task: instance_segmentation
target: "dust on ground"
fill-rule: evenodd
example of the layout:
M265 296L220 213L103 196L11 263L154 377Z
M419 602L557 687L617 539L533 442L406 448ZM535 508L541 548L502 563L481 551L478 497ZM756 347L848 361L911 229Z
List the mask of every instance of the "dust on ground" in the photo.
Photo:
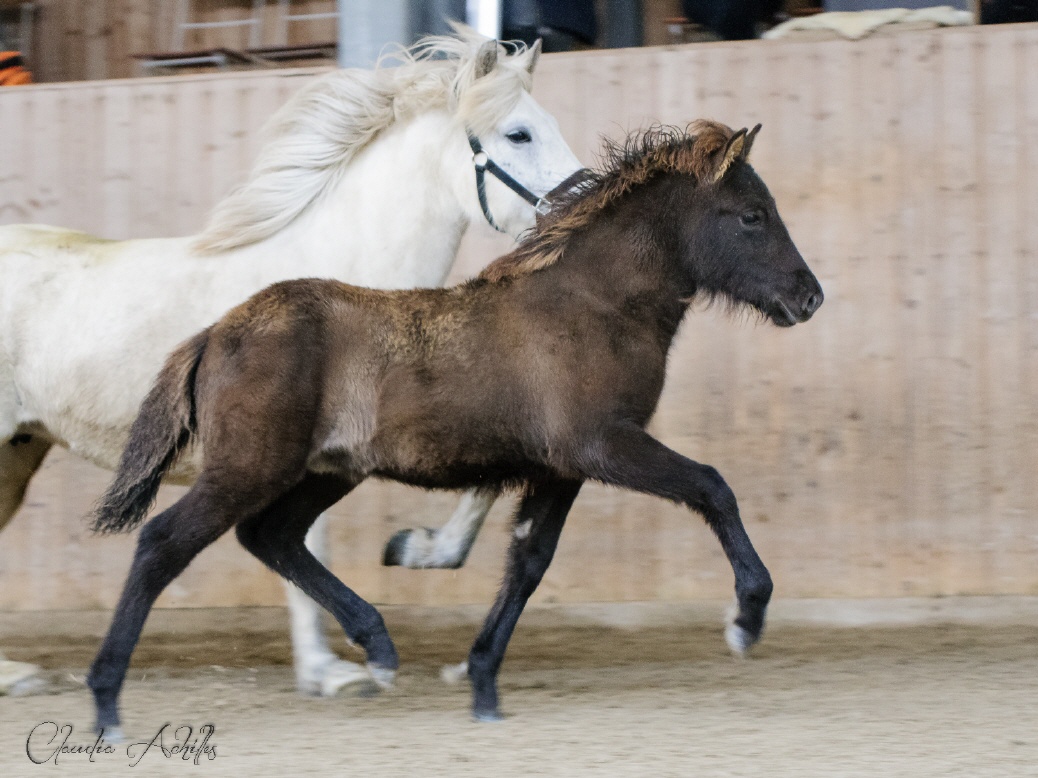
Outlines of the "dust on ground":
M396 689L376 697L303 698L295 694L287 639L283 634L145 636L138 649L121 699L124 724L131 742L151 740L165 723L194 725L214 724L215 760L165 757L154 746L133 769L150 776L509 776L839 776L1012 778L1038 775L1038 626L927 626L888 628L772 627L749 661L734 660L726 651L720 628L657 628L632 631L604 627L518 628L499 678L506 721L479 725L468 717L468 685L447 686L438 677L440 665L461 660L474 634L471 626L415 631L390 623L403 663ZM74 725L68 743L91 745L92 700L81 682L98 643L94 639L40 640L4 637L8 658L43 663L52 684L50 694L0 700L0 776L126 775L130 761L123 745L113 754L64 754L40 766L29 761L25 740L33 726L45 721Z

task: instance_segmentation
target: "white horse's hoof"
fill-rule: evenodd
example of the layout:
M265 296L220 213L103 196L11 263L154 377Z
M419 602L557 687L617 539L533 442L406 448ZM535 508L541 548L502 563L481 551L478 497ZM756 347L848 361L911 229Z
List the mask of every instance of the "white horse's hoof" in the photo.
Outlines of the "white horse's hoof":
M386 690L392 689L395 681L396 671L394 670L369 663L367 667L370 677L380 689Z
M468 665L467 660L455 665L446 665L441 668L440 677L443 682L453 685L458 683L467 677L468 669Z
M337 659L326 667L321 683L321 695L325 697L335 697L345 690L358 696L368 696L377 693L378 689L372 689L372 683L373 677L364 666L344 660Z
M343 690L362 696L372 693L372 678L367 669L359 664L336 658L333 658L316 668L297 676L297 688L300 693L307 696L335 697Z
M47 685L41 674L40 668L32 664L8 660L0 658L0 696L6 695L13 696L28 696L40 693L45 689Z

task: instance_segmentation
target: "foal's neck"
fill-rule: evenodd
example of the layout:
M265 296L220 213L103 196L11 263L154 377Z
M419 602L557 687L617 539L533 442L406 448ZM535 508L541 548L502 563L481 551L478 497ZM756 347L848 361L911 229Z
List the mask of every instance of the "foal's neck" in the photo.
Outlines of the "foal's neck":
M616 315L657 328L660 339L668 344L676 334L693 291L683 288L683 282L674 271L675 263L670 255L675 249L666 218L643 218L644 211L633 212L624 204L601 214L591 226L581 230L570 238L562 258L556 265L546 269L544 282L558 284L563 288L581 290L583 294L591 295L616 311Z

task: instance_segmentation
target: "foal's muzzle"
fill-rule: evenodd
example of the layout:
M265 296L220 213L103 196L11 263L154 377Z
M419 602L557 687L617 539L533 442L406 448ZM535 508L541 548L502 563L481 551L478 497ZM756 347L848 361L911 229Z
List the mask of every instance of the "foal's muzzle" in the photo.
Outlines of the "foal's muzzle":
M808 271L801 271L799 289L793 295L777 295L773 300L769 316L774 324L785 327L804 322L811 318L824 301L824 294L820 285L815 277Z

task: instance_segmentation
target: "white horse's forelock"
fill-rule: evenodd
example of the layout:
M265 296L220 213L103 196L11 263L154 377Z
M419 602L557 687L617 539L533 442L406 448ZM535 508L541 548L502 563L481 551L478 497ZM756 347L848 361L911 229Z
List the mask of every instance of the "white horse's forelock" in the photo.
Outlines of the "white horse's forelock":
M203 232L194 239L194 249L214 254L267 239L287 226L321 196L332 189L351 160L387 127L428 111L445 110L477 134L490 130L514 108L524 90L529 91L532 83L531 64L533 53L521 44L510 44L511 50L499 44L496 68L477 79L477 52L486 39L471 30L461 27L455 36L430 36L410 47L383 56L374 70L349 69L330 72L299 91L269 122L265 132L269 140L261 150L247 181L216 205Z

